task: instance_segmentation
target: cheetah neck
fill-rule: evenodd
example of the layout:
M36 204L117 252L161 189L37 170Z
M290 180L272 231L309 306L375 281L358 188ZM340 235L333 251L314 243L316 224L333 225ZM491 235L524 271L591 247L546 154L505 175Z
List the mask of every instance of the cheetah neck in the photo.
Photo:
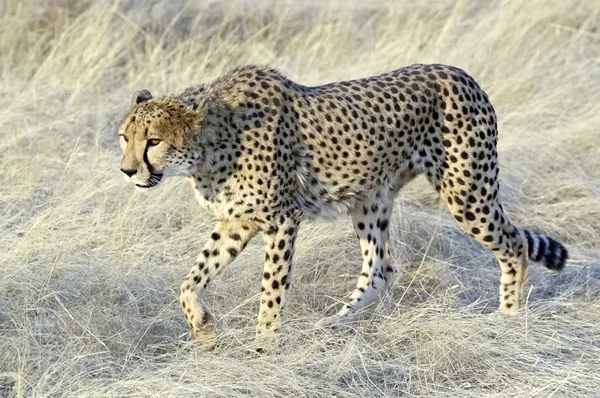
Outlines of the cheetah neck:
M201 131L194 135L196 139L191 140L190 151L198 155L198 160L192 175L193 183L204 199L211 202L216 200L225 187L228 180L237 171L236 160L236 151L238 144L235 136L236 132L233 125L224 121L231 121L231 117L217 114L208 110Z

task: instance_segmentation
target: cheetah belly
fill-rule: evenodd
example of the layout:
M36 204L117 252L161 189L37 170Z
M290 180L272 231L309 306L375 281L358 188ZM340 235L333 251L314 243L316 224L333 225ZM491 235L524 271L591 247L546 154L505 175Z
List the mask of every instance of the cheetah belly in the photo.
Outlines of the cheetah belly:
M359 204L367 200L377 193L393 191L394 187L400 173L408 168L409 159L396 159L396 163L391 168L381 164L379 169L362 168L361 178L357 178L352 165L335 172L332 177L327 169L320 169L307 160L303 167L297 169L297 187L296 200L302 210L305 217L309 219L317 217L328 219L336 218L340 215L347 214ZM372 164L376 164L376 159L368 159ZM390 149L385 147L385 151Z

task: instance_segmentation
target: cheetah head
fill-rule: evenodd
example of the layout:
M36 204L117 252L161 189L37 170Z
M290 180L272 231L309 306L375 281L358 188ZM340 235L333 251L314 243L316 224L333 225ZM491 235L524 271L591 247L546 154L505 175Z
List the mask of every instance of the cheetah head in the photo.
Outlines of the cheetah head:
M120 169L128 181L135 184L139 189L144 189L156 187L166 178L172 176L190 176L199 156L190 150L190 141L199 130L202 123L202 112L195 106L189 106L171 97L161 97L153 98L150 92L146 90L142 90L135 93L132 99L131 109L121 124L119 131L119 141L123 155Z

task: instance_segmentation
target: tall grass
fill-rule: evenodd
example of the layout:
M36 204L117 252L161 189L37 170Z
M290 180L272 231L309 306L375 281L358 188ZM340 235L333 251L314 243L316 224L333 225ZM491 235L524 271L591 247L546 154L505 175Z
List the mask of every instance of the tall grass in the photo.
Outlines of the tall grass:
M0 302L0 396L359 396L595 396L600 386L600 10L593 1L372 1L368 2L264 0L188 1L3 0L0 4ZM489 94L499 116L502 203L514 222L551 235L568 245L572 259L563 274L553 275L541 267L531 267L527 310L513 318L497 315L499 270L492 254L463 234L425 182L416 180L398 198L391 229L395 278L385 300L351 329L335 333L313 327L319 318L333 313L354 284L360 268L360 252L348 220L304 223L298 244L292 301L279 355L257 358L249 352L258 304L262 252L259 238L210 286L206 301L217 317L219 347L207 353L190 340L177 300L177 289L212 228L212 219L194 200L189 184L175 180L145 196L135 192L120 178L117 126L135 89L147 88L157 95L178 91L191 84L209 81L231 68L248 63L269 63L297 82L309 85L373 75L415 62L452 64L467 70Z

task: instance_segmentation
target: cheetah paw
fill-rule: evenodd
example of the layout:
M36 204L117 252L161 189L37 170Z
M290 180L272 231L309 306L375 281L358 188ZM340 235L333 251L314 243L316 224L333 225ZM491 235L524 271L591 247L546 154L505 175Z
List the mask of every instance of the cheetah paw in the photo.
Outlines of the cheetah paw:
M348 316L343 316L336 315L327 317L320 320L315 324L319 328L325 328L334 330L338 330L347 325L353 321L352 317Z
M502 303L499 308L497 312L504 314L510 315L514 315L518 313L520 309L520 306L518 305Z
M254 342L252 347L253 351L259 355L268 355L277 354L278 350L277 348L278 344L278 337L276 332L270 331L261 331L263 330L257 332Z
M214 328L214 318L209 312L205 312L201 322L198 322L192 326L192 335L200 344L206 348L211 349L215 347Z

